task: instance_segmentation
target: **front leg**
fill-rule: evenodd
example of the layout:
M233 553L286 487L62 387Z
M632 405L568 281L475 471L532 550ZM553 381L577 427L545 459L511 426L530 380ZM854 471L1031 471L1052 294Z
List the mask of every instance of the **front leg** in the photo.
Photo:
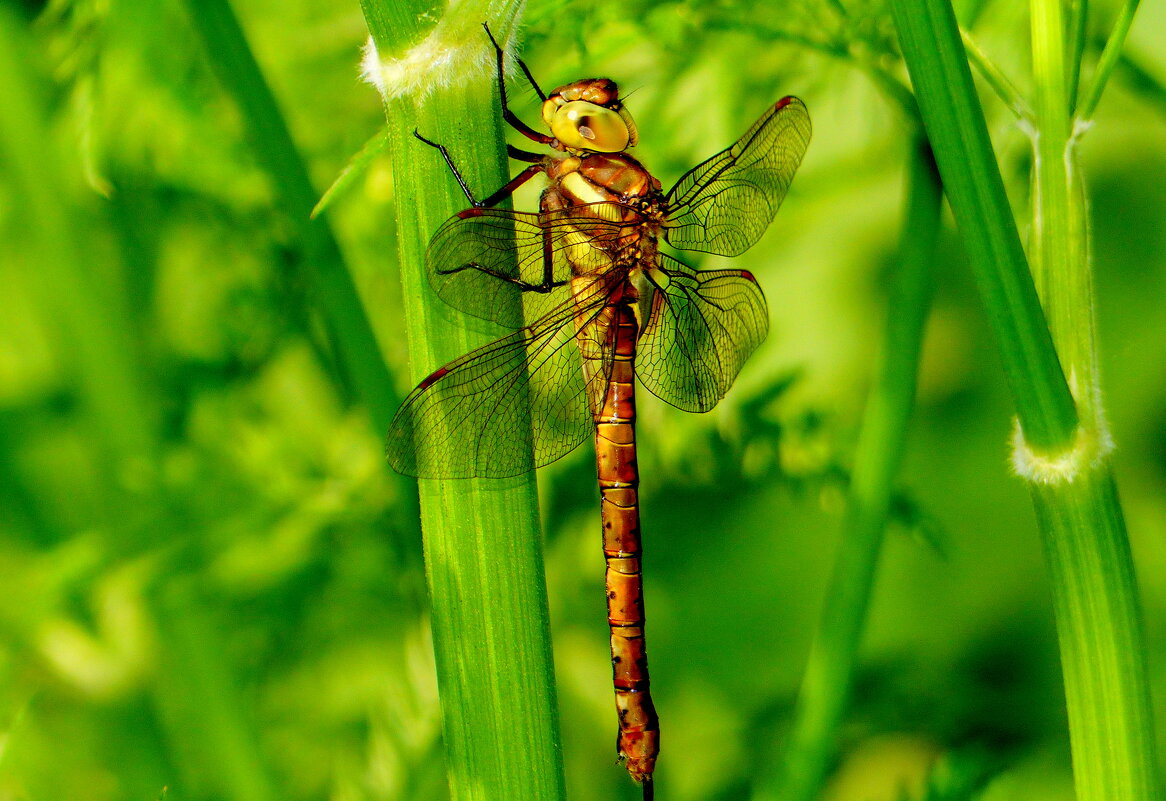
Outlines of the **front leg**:
M473 208L486 208L495 206L536 175L544 171L541 161L537 164L532 164L523 170L506 184L482 201L478 201L474 196L472 191L456 166L445 146L425 138L415 130L413 135L420 141L437 149L441 154L447 166Z
M508 107L507 97L504 74L504 51L495 39L487 24L482 24L495 50L496 58L496 69L500 98L504 120L524 136L541 144L549 144L554 141L553 137L536 131L515 115ZM540 99L545 101L546 97L534 79L524 62L518 58L518 63Z

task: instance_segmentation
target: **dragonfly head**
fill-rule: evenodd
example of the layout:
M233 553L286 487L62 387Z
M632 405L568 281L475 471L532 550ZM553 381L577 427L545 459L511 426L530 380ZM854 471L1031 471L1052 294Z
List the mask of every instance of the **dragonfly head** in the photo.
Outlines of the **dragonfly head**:
M603 77L578 81L558 88L544 102L542 115L552 134L567 150L606 153L622 152L637 143L636 127L630 115L619 100L618 87L614 81Z

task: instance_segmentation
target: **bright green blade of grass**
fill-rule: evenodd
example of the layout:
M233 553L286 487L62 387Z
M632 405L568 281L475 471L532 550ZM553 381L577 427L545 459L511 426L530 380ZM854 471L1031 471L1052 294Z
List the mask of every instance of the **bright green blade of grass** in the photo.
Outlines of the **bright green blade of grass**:
M557 800L565 796L535 480L533 473L511 480L420 480L423 533L451 797L456 801ZM507 164L488 41L480 22L491 19L496 36L505 40L517 10L515 3L466 3L434 27L418 29L424 8L364 0L363 5L388 85L385 92L398 222L397 228L412 376L416 379L490 339L451 322L449 312L429 289L422 269L426 243L444 220L467 204L438 153L412 137L414 129L447 146L471 186L482 195L505 183ZM530 437L530 431L514 430L513 437Z
M381 129L369 139L357 154L355 154L312 209L311 218L319 216L337 199L351 188L356 181L363 178L369 167L388 147L388 129Z

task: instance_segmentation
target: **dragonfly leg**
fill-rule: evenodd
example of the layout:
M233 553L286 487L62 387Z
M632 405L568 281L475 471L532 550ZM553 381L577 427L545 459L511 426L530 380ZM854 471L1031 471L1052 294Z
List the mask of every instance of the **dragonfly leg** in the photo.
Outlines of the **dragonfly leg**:
M546 96L539 86L523 59L517 58L515 59L522 70L529 83L541 100L545 102ZM501 49L492 34L486 22L482 24L496 50L501 55ZM501 65L498 70L501 72Z
M556 288L564 286L569 282L565 281L548 281L542 284L532 284L475 263L470 263L455 268L445 269L436 269L437 273L443 275L452 275L467 269L474 269L492 277L518 286L520 290L545 294Z
M475 199L471 190L459 171L445 146L430 140L424 137L415 129L413 133L417 139L426 144L437 149L441 154L447 166L455 178L471 205L476 208L483 206Z
M540 164L531 164L519 173L506 184L481 202L480 207L491 207L513 194L513 192L536 175L543 173L544 169L540 159Z
M422 142L435 148L440 152L444 160L472 207L477 208L491 207L512 194L518 188L535 176L543 172L540 155L540 163L531 165L523 170L506 184L482 201L477 200L461 174L445 146L425 138L415 130L413 135Z
M531 163L540 163L545 159L544 155L528 151L525 151L508 144L507 147L508 154L511 159Z
M504 51L498 43L489 28L487 22L482 24L495 50L496 58L497 77L503 116L506 122L524 136L541 144L548 144L553 141L553 137L536 131L515 115L508 107L504 73ZM541 100L545 101L546 97L538 86L524 62L520 59L517 61Z
M528 81L539 97L541 101L545 102L547 98L537 83L524 61L517 57L516 60Z

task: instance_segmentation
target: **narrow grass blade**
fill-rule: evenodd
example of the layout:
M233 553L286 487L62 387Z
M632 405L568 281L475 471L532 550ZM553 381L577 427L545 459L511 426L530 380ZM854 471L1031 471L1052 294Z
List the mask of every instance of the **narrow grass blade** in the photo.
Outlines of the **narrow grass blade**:
M877 565L913 403L921 342L934 282L934 247L939 226L942 189L927 139L920 136L910 161L904 223L900 244L899 267L888 306L886 340L876 380L867 404L852 473L842 540L795 708L794 721L779 775L771 792L758 793L757 800L810 801L817 797L827 769L835 755L837 733L847 704L861 635L867 616Z
M1076 412L1033 285L978 100L953 11L947 0L893 0L892 6L903 51L947 195L962 236L996 340L1025 435L1035 446L1056 451L1072 444L1076 423Z
M306 285L313 286L346 379L365 405L376 429L384 431L398 400L358 293L330 227L324 219L311 219L318 195L309 178L307 168L292 139L286 123L254 57L228 0L186 0L189 16L225 89L231 94L244 117L258 163L266 170L283 210L299 237L300 255L299 267L306 272Z
M354 155L313 208L310 216L314 219L322 213L341 195L345 192L360 178L364 175L371 163L387 149L389 142L387 129L381 129L368 140L358 153Z
M1117 64L1139 3L1138 0L1126 0L1123 4L1111 33L1104 48L1091 83L1077 112L1077 117L1082 120L1090 120L1095 112L1105 87Z

